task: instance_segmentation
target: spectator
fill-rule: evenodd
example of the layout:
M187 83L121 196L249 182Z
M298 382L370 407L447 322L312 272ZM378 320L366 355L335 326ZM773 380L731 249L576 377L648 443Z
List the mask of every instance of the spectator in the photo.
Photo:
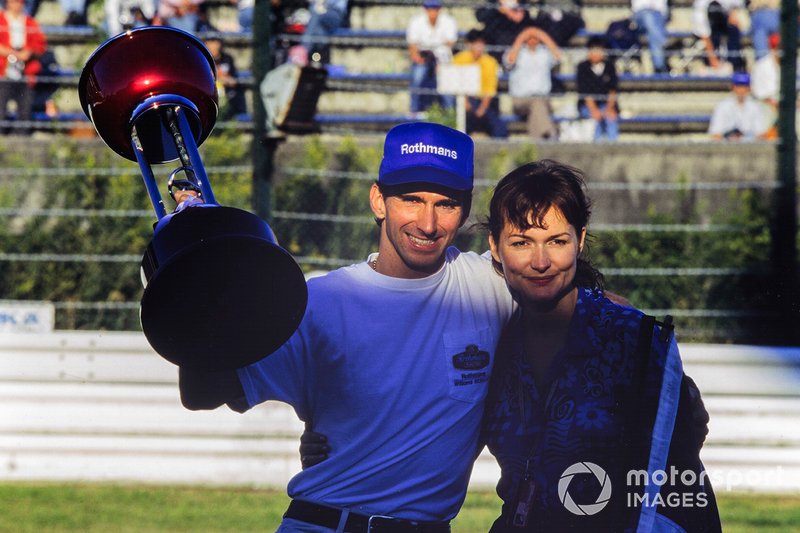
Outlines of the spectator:
M157 15L157 17L161 24L179 29L191 33L196 33L200 18L199 15L199 6L205 0L160 0Z
M509 81L509 93L512 98L513 112L527 121L527 132L533 139L556 139L558 134L557 129L551 117L552 113L549 97L552 88L551 73L554 66L560 61L561 51L552 38L539 28L531 27L522 31L504 57L504 66L510 70Z
M769 54L756 61L751 72L751 95L762 104L766 122L769 127L765 137L771 139L777 139L777 130L778 110L780 99L780 79L781 75L780 62L780 33L772 33L768 40ZM800 132L800 122L796 106L796 127Z
M204 1L198 5L197 16L197 20L194 31L198 33L216 32L219 30L211 23L210 12L210 5Z
M407 26L406 37L411 61L410 102L410 110L414 115L424 111L434 102L434 94L425 94L425 92L433 93L436 88L436 69L438 64L449 64L452 60L452 49L458 38L457 24L454 18L446 13L442 13L442 0L425 0L423 5L425 12L414 16ZM440 97L442 108L454 108L454 98L448 95Z
M769 54L757 60L754 65L751 74L751 95L768 107L770 119L768 123L773 123L777 117L777 110L779 101L780 79L780 68L779 55L780 33L774 33L768 38L768 43L770 50Z
M239 31L248 32L252 31L254 6L255 0L232 0L233 4L237 7L238 15ZM271 0L271 17L274 18L273 11L281 11L280 0Z
M206 39L205 44L212 56L215 62L217 70L217 81L219 93L224 96L224 102L221 106L221 118L224 120L229 120L247 112L247 108L244 93L238 79L238 72L233 57L225 51L221 39L215 37Z
M550 35L558 45L562 47L566 46L571 38L581 29L585 27L585 23L582 17L580 7L581 0L540 0L540 8L534 23Z
M780 31L780 0L749 0L747 5L750 12L750 32L752 44L755 54L756 60L763 58L769 54L769 45L768 41L771 34L775 33Z
M25 0L25 13L30 16L35 18L38 12L40 4L40 0ZM5 9L5 0L0 0L0 9Z
M535 25L526 9L519 4L517 0L500 0L499 7L483 7L476 10L476 19L483 24L483 33L485 41L489 48L489 52L498 62L502 61L504 51L513 44L517 36L523 29Z
M59 0L59 4L62 10L66 15L64 25L82 26L87 24L87 0Z
M706 63L713 69L721 68L720 51L720 46L724 37L726 42L727 54L726 60L730 63L735 71L745 71L745 64L742 56L741 35L738 11L743 7L743 0L694 0L692 17L695 35L703 42L706 56Z
M150 25L155 15L156 6L152 0L105 0L104 6L106 17L106 28L109 36L114 36L129 29L142 27Z
M579 115L583 118L591 118L595 123L594 141L598 141L604 138L611 142L617 140L619 135L618 116L619 111L617 101L618 80L614 62L608 59L605 50L605 41L601 38L593 37L588 42L587 59L580 63L577 68L577 90L579 94L578 107Z
M0 72L4 78L0 82L0 118L4 119L9 100L14 100L17 105L17 118L23 122L29 122L32 117L32 107L34 95L35 76L41 71L41 64L38 58L46 52L46 38L35 19L26 14L24 0L6 0L6 9L0 12ZM24 124L18 131L23 134L27 134L29 130Z
M47 50L39 58L41 65L41 69L37 76L37 80L34 89L34 95L32 105L32 113L43 113L50 118L54 118L59 113L55 102L54 95L59 87L59 83L55 80L60 74L60 68L52 50Z
M709 133L714 140L745 141L752 141L758 139L763 139L768 129L766 118L761 105L750 95L750 77L747 73L737 72L732 75L732 94L721 101L715 106L709 126Z
M508 136L507 127L500 117L497 93L499 66L498 62L490 55L486 53L486 45L482 30L472 29L467 33L466 38L469 48L460 52L453 57L453 64L460 65L478 65L480 69L480 97L467 97L466 112L467 112L466 123L467 135L477 131L486 131L491 137L504 138Z
M640 30L646 34L653 67L655 73L664 73L668 72L665 55L665 46L667 38L666 22L668 17L668 9L667 0L632 0L632 9L634 21Z
M310 0L310 18L301 39L301 43L306 50L309 58L313 63L329 63L330 46L329 38L348 21L348 0Z

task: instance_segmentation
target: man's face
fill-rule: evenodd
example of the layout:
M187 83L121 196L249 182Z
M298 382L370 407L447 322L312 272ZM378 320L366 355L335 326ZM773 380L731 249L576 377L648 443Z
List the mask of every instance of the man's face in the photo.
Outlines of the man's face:
M522 21L524 17L524 12L516 0L501 0L500 5L502 9L502 13L510 20L516 23L518 23Z
M532 49L535 49L540 43L541 42L538 36L534 34L531 34L529 38L527 40L527 46Z
M478 39L471 42L468 45L471 52L474 57L477 58L483 55L485 51L485 43L483 39Z
M596 64L601 62L605 60L605 51L603 47L594 46L588 49L587 56L589 60L592 64Z
M382 220L378 264L378 271L386 275L408 279L425 277L434 273L443 265L446 248L451 245L462 223L463 205L459 200L443 194L424 191L417 191L384 197L381 193L377 185L373 185L370 194L371 207L376 217Z
M750 93L750 85L742 85L738 84L734 85L732 90L738 101L743 102Z
M219 58L222 46L222 42L218 40L210 39L205 42L206 47L214 58Z
M440 11L440 7L426 7L425 10L429 21L431 25L435 25Z
M24 10L24 0L7 0L6 5L6 10L16 15L22 13Z

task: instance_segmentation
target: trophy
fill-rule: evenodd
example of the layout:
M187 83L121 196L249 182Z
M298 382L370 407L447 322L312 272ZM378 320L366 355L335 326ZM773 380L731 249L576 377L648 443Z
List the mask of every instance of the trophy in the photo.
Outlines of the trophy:
M80 76L79 87L80 104L104 142L120 156L138 162L157 220L152 238L142 259L142 275L145 286L140 309L141 326L149 343L162 357L182 367L211 371L241 368L272 353L292 335L302 319L307 301L307 290L303 273L292 257L278 245L269 224L247 211L217 204L197 149L211 132L217 117L216 67L213 58L201 42L191 34L169 27L147 27L128 31L105 42L91 55ZM151 165L179 161L167 184L171 195L173 183L182 182L196 197L168 214Z

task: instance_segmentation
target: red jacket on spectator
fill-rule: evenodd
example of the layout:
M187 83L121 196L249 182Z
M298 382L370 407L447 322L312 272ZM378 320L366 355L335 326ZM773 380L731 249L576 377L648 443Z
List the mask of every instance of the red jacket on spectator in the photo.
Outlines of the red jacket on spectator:
M30 60L26 62L23 73L27 77L29 86L35 85L35 77L41 70L41 64L38 57L45 53L47 47L46 38L39 25L35 19L26 15L25 21L26 31L26 40L24 48L33 51L33 56ZM9 24L4 11L0 10L0 45L10 47L11 39L9 28ZM7 56L0 54L0 75L5 76L7 65Z

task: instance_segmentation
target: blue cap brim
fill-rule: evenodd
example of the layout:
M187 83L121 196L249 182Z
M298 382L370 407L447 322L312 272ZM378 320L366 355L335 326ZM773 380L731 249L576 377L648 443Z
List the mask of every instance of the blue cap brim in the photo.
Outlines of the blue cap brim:
M416 166L414 167L402 169L381 175L379 179L379 183L390 186L410 184L413 183L422 185L427 184L433 184L460 192L471 191L473 187L472 180L451 172L446 171L439 168L426 166Z

